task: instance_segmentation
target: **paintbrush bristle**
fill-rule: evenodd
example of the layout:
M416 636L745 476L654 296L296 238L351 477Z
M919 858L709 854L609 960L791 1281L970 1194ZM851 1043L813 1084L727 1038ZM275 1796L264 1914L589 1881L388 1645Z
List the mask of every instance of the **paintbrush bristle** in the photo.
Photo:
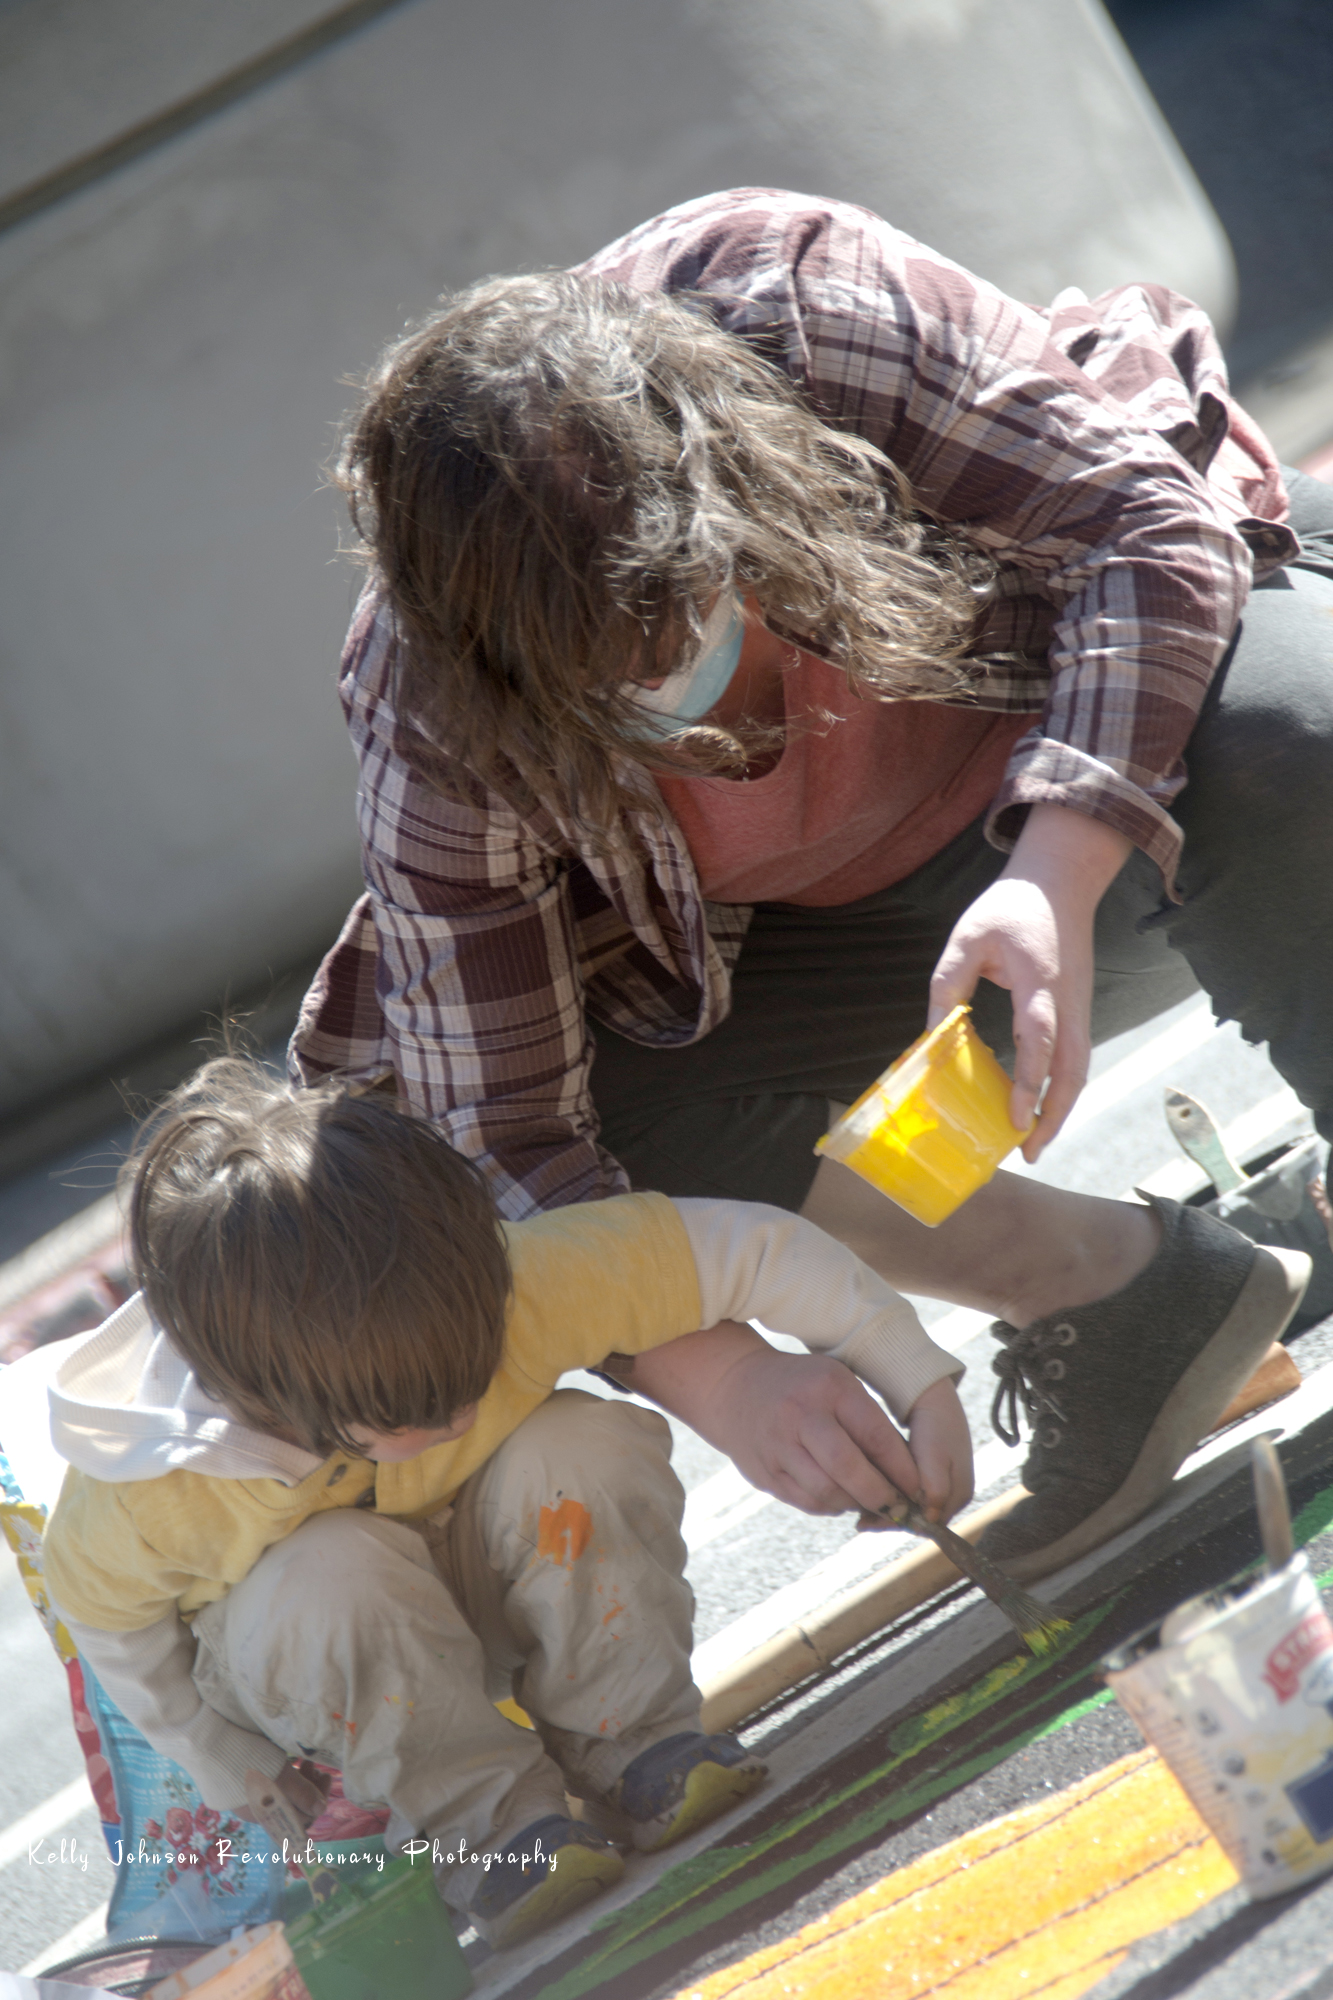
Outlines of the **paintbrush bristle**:
M930 1521L915 1507L908 1513L907 1524L916 1532L930 1538L953 1563L993 1601L1035 1655L1043 1656L1052 1651L1071 1628L1069 1621L1018 1586L986 1556L947 1526Z
M1025 1620L1019 1627L1023 1639L1033 1653L1040 1656L1047 1654L1057 1647L1063 1635L1072 1629L1069 1620L1054 1613L1034 1599L1027 1597L1025 1601Z

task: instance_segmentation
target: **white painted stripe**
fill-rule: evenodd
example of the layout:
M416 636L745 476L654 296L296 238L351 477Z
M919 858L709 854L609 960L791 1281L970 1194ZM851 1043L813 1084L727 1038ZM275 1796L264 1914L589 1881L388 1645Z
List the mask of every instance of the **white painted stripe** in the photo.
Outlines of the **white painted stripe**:
M956 1353L964 1345L989 1329L995 1316L965 1308L954 1308L939 1318L927 1322L927 1331L932 1340L949 1352Z
M18 1820L0 1831L0 1870L21 1856L26 1858L29 1847L47 1837L95 1803L86 1776L82 1774Z
M773 1503L773 1497L754 1488L734 1466L727 1466L687 1494L682 1531L691 1556Z
M105 1938L109 1902L103 1902L100 1906L47 1947L34 1959L19 1970L19 1977L30 1978L38 1977L45 1967L60 1964L95 1945Z
M788 1626L813 1612L878 1568L898 1559L916 1539L896 1532L869 1532L857 1535L802 1576L770 1595L694 1650L691 1670L697 1683L710 1678Z

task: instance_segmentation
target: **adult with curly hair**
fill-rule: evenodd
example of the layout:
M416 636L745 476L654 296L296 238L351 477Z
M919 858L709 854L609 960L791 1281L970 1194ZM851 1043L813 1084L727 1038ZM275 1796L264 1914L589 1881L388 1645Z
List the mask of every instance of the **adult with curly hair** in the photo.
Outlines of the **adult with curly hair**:
M971 998L982 1034L1014 1063L1013 1115L1035 1160L1079 1095L1092 1046L1203 987L1272 1055L1326 1128L1333 1117L1327 806L1333 715L1333 492L1307 479L1285 487L1269 446L1235 404L1205 315L1155 286L1026 309L860 209L764 189L686 203L571 271L487 281L457 296L385 355L348 434L339 473L372 565L345 652L341 692L360 761L365 895L315 981L292 1047L295 1073L385 1080L484 1167L510 1216L641 1187L765 1200L810 1215L898 1285L996 1314L999 1428L1014 1436L1019 1401L1035 1421L1026 1501L987 1544L1022 1573L1056 1565L1114 1532L1153 1500L1295 1307L1300 1273L1190 1210L1094 1200L1003 1172L938 1231L926 1230L812 1149L834 1104L849 1101L934 1018Z

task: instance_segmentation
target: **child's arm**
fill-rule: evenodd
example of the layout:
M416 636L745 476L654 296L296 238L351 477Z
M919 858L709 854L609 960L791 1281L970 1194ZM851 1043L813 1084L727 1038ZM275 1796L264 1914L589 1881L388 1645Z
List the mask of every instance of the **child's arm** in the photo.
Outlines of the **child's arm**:
M823 1356L798 1356L776 1351L750 1327L726 1322L632 1357L614 1357L613 1373L621 1384L651 1398L728 1455L754 1486L810 1513L833 1513L854 1509L873 1514L907 1496L921 1504L931 1519L948 1519L972 1497L972 1455L967 1423L952 1380L945 1375L922 1391L908 1416L908 1443L844 1364Z
M107 1483L71 1467L44 1534L44 1572L51 1598L74 1643L112 1699L157 1750L188 1770L210 1807L238 1810L245 1798L245 1772L252 1768L274 1777L286 1761L283 1751L262 1735L226 1720L203 1701L192 1678L196 1646L194 1635L179 1614L178 1599L210 1572L219 1589L225 1587L226 1566L206 1561L218 1526L207 1505L224 1506L234 1482L193 1479L177 1473L172 1482ZM133 1503L147 1494L161 1512L176 1513L199 1553L191 1570L144 1534Z
M911 1305L846 1246L803 1218L776 1207L741 1202L679 1198L673 1203L687 1231L696 1266L701 1298L701 1327L711 1327L724 1320L759 1321L772 1330L795 1336L809 1349L839 1358L883 1397L895 1418L904 1422L923 1391L944 1376L957 1381L965 1371L962 1362L930 1340Z
M231 1722L204 1703L192 1679L196 1640L175 1611L152 1625L133 1631L107 1631L73 1619L61 1608L61 1617L76 1647L114 1703L158 1752L185 1767L207 1804L219 1810L246 1811L245 1773L253 1768L274 1779L287 1763L286 1753L266 1737Z
M905 1493L922 1496L931 1517L947 1518L971 1497L971 1450L967 1426L953 1386L963 1365L929 1339L910 1305L850 1251L813 1225L788 1212L756 1204L679 1199L674 1203L689 1236L698 1274L704 1331L640 1354L620 1379L661 1403L731 1455L754 1484L817 1513L855 1506L874 1511L892 1500L885 1474ZM721 1324L753 1318L843 1363L877 1390L909 1430L911 1452L871 1398L829 1361L779 1355L746 1326Z

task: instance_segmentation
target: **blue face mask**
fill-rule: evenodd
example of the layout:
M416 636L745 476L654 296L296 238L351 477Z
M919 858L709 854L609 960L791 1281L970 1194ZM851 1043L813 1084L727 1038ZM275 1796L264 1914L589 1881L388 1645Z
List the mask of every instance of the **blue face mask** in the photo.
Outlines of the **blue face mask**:
M699 654L691 664L671 672L657 688L637 688L631 697L636 706L648 712L644 720L644 734L665 738L689 727L717 703L734 677L740 658L745 632L741 598L732 592L721 596L703 627Z

